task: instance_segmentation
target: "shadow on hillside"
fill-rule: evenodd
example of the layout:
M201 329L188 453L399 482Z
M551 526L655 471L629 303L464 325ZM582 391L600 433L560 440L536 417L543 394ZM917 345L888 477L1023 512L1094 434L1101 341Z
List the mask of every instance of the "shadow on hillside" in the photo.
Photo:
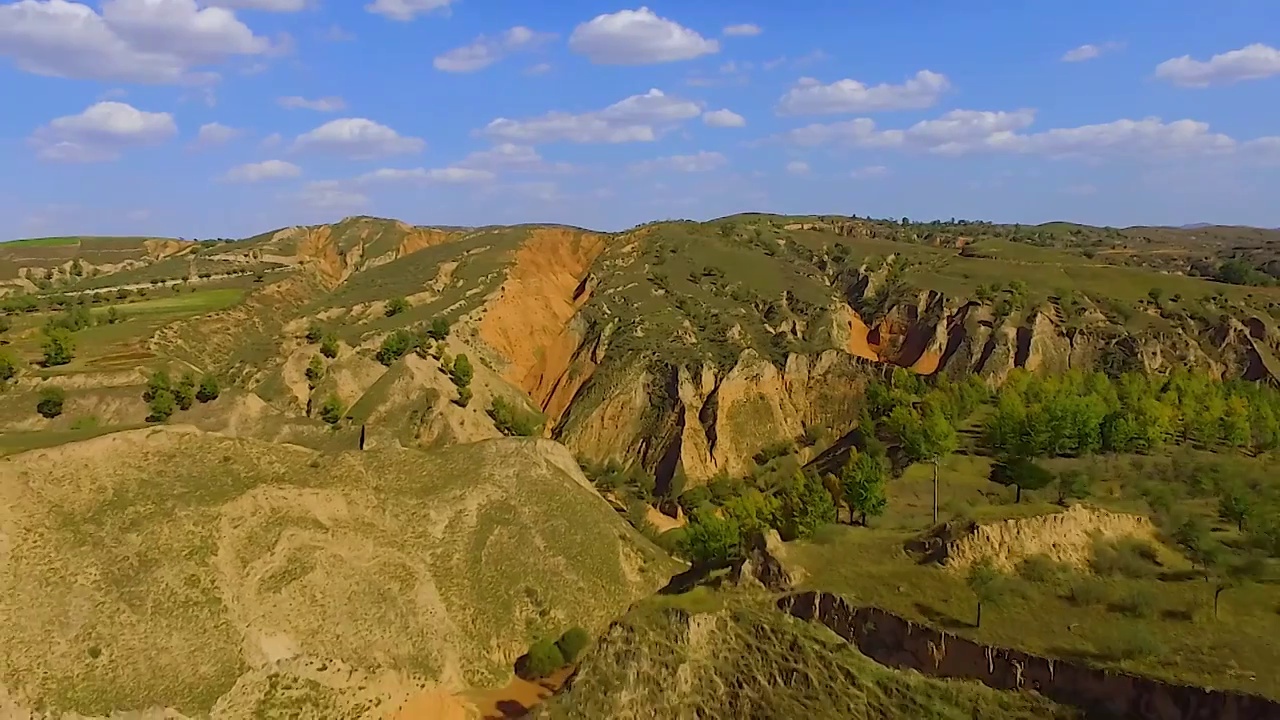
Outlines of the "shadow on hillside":
M913 605L917 611L932 624L945 629L952 630L970 629L974 627L973 623L961 620L951 615L924 603L917 602Z
M665 586L657 592L661 595L680 595L691 591L695 588L704 585L715 588L723 583L728 575L729 565L699 566L695 565L680 574L673 576Z

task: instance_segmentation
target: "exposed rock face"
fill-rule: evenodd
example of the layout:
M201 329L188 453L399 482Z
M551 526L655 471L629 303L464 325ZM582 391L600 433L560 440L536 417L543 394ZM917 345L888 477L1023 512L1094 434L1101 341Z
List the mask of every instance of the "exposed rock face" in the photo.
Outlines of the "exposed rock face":
M1149 720L1280 720L1280 703L1255 695L1172 684L1146 677L1091 667L1075 661L1047 658L1015 650L983 645L909 621L878 608L855 608L839 596L818 592L807 592L779 599L778 608L802 619L819 622L859 648L866 655L890 667L913 669L927 675L976 680L990 687L1003 690L1033 690L1057 702L1075 706L1099 717L1131 718Z
M805 574L802 568L787 561L787 550L776 530L771 529L766 533L755 533L748 540L748 549L746 558L733 569L733 575L736 582L756 583L773 592L782 592L789 591L804 579Z

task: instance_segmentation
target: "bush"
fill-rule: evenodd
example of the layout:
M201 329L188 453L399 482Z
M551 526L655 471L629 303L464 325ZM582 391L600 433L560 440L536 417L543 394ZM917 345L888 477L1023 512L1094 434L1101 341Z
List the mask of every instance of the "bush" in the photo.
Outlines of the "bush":
M455 402L459 407L467 407L474 396L471 388L467 387L458 388L458 396Z
M306 335L307 342L312 344L320 342L325 336L324 329L319 323L314 322L309 325Z
M1044 584L1056 582L1069 573L1069 567L1045 554L1037 554L1026 558L1018 565L1017 570L1019 576L1031 582Z
M797 450L795 442L791 440L783 440L771 444L763 448L755 454L753 458L757 465L766 465L773 460L782 457L793 454Z
M305 371L305 376L309 385L313 390L318 385L323 378L326 372L326 367L322 358L318 355L311 358Z
M210 402L218 398L220 394L220 388L217 378L211 374L205 374L201 379L196 394L196 398L199 402L204 403Z
M434 318L426 330L426 335L432 339L438 341L442 341L447 338L450 330L449 322L445 317L439 317Z
M415 342L413 335L407 330L399 329L386 336L376 354L376 359L385 366L389 366L413 349Z
M565 662L570 664L575 662L583 651L590 643L591 639L589 634L583 627L575 626L566 631L559 639L556 644Z
M180 410L188 410L194 404L196 389L196 380L193 374L186 372L173 389L174 400Z
M342 419L345 409L340 399L334 395L330 395L324 402L321 407L319 413L319 417L325 422L331 425L335 425Z
M55 386L48 386L41 389L38 402L36 407L39 414L44 417L50 419L55 418L62 414L65 400L65 392L62 388Z
M12 355L7 352L0 352L0 383L4 383L11 379L17 374L18 366Z
M1145 541L1134 539L1125 539L1111 542L1095 542L1091 566L1097 574L1135 578L1146 578L1154 575L1158 567L1157 562L1158 556L1154 547Z
M523 669L527 679L541 679L549 676L566 665L565 659L557 644L549 639L542 639L530 646Z
M488 414L492 419L497 429L505 435L511 436L532 437L540 435L542 428L542 418L501 397L494 397L488 410Z
M162 422L168 419L176 410L178 405L173 390L169 389L165 389L159 391L152 395L148 403L150 412L146 420L149 422Z
M743 551L743 540L741 527L738 521L731 516L721 517L711 508L704 508L696 511L685 529L685 536L681 551L696 567L714 567L727 565L741 556Z
M459 354L452 364L451 374L451 378L455 385L460 388L469 386L474 376L474 370L468 358L465 354Z
M324 336L321 341L320 354L327 358L332 359L337 357L339 348L339 342L336 335L329 333Z
M401 296L390 300L387 304L384 313L386 317L392 317L408 310L410 306L407 300Z
M67 365L74 359L75 351L75 343L68 330L61 328L55 328L45 330L45 338L42 344L42 350L44 357L44 366L49 367Z

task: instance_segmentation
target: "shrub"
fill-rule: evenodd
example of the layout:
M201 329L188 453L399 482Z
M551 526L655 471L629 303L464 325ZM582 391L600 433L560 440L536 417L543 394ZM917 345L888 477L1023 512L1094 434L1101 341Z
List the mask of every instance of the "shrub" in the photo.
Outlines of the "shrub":
M325 375L326 367L322 358L318 355L311 358L305 371L305 375L309 385L313 389L318 385Z
M173 389L173 394L175 402L178 408L182 410L190 409L194 402L196 390L196 379L192 373L186 372Z
M458 396L455 402L459 407L467 407L472 399L473 397L473 393L470 387L463 387L458 389Z
M697 567L713 567L726 565L741 556L743 551L743 542L741 526L737 520L731 516L721 517L711 508L703 508L694 512L692 519L686 527L684 541L680 551Z
M339 348L339 342L336 335L329 333L324 336L321 341L320 354L327 358L332 359L337 357Z
M474 376L474 370L468 358L465 354L459 354L452 364L451 374L451 378L455 385L459 387L468 387Z
M534 643L530 648L523 668L528 679L541 679L549 676L566 664L565 659L557 644L549 639L543 639Z
M331 425L335 425L342 419L345 409L340 399L334 395L330 395L324 402L321 407L319 413L319 417L325 422Z
M4 383L11 379L17 374L18 366L12 355L7 352L0 351L0 383Z
M795 442L789 439L773 443L763 448L754 455L754 461L759 465L765 465L775 459L795 453L797 448Z
M312 344L320 342L325 336L323 327L318 322L314 322L309 325L306 335L307 342Z
M1018 575L1024 579L1036 583L1052 583L1067 575L1069 568L1065 565L1044 554L1037 554L1028 557L1021 562L1017 568Z
M497 429L505 435L512 436L533 437L541 434L542 426L542 418L501 397L494 397L488 410L488 414L492 419Z
M37 410L40 415L49 419L55 418L62 414L65 400L65 392L62 388L55 386L48 386L41 389L37 406Z
M437 341L442 341L447 338L450 330L450 326L448 320L442 316L438 316L432 320L425 332L427 336Z
M49 367L67 365L74 359L75 351L75 343L69 331L62 328L55 328L45 330L45 338L42 344L42 350L44 358L44 366Z
M404 297L398 297L390 300L387 304L384 313L386 317L391 317L403 313L409 309L409 303Z
M205 374L201 379L196 394L196 398L199 402L204 403L210 402L218 398L220 394L220 388L217 378L211 374Z
M570 664L576 661L582 652L590 643L590 635L585 629L579 626L575 626L566 631L559 639L556 644L565 662Z
M177 407L177 403L173 389L162 389L153 394L148 402L150 412L146 420L149 422L162 422L168 419L175 411Z
M1158 556L1154 547L1144 541L1136 539L1124 539L1117 541L1094 543L1091 565L1094 571L1101 575L1122 576L1132 578L1147 578L1156 573Z
M414 336L407 330L399 329L386 336L376 354L376 359L385 366L389 366L409 352L415 344Z

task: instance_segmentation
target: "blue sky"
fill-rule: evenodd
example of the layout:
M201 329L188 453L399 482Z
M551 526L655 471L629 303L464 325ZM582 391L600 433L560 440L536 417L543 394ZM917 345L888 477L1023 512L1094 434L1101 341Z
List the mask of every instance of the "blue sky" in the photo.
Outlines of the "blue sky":
M479 0L0 0L0 238L79 233L239 237L281 226L371 213L429 225L556 221L609 230L666 217L708 218L741 211L985 219L1029 223L1060 219L1110 225L1206 223L1280 225L1280 4L1268 0L1002 1L651 1L641 6L586 0L539 3Z

